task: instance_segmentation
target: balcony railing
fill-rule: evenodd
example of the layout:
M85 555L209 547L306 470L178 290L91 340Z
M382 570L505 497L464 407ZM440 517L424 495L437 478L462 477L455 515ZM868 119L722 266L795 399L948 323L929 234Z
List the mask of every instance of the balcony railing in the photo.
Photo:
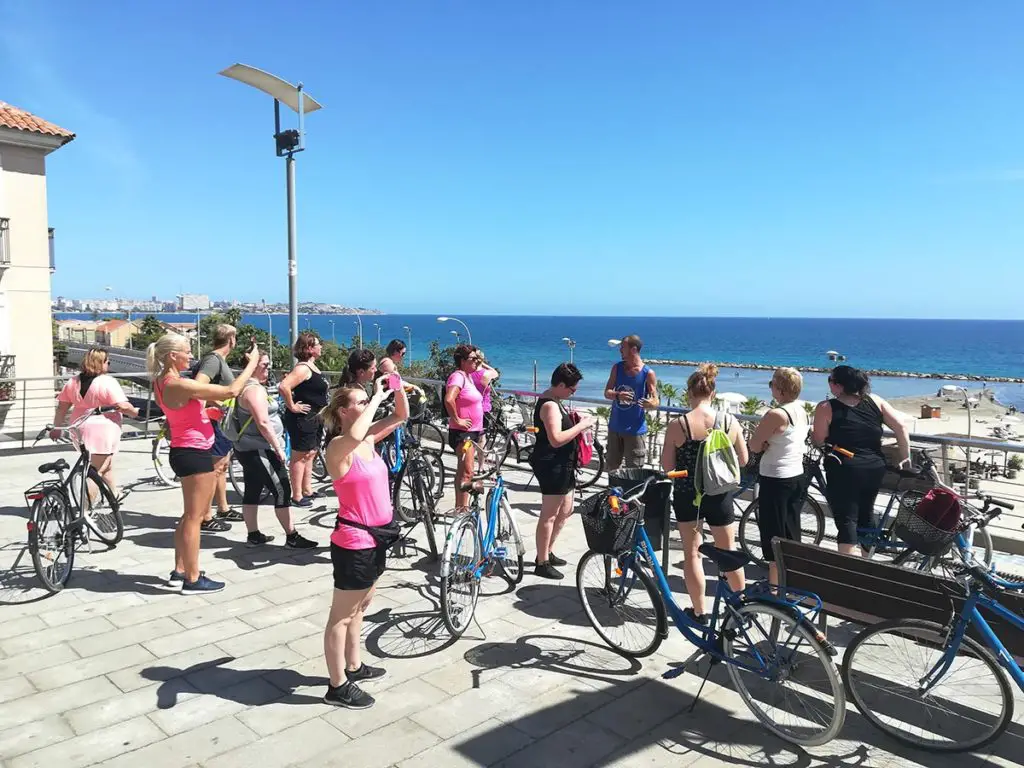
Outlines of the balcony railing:
M10 248L10 220L7 218L0 217L0 268L4 268L9 267L11 263Z

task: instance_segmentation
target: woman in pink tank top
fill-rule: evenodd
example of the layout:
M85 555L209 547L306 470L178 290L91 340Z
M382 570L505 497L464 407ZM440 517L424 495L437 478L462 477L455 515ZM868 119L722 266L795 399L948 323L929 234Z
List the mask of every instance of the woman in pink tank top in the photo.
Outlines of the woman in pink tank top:
M231 385L225 386L199 382L181 377L181 372L188 368L191 355L188 341L178 334L168 333L147 349L147 367L152 377L155 397L166 418L171 437L170 465L180 479L184 502L184 513L175 531L175 565L168 582L172 585L181 584L183 594L208 593L224 589L224 583L209 579L199 568L200 525L213 499L216 481L210 449L214 439L213 428L205 409L205 400L223 401L238 396L258 363L259 353L254 343L248 354L246 367Z
M364 709L374 705L374 699L359 687L359 683L381 679L386 670L361 664L359 642L363 615L372 598L376 581L384 571L387 546L379 543L368 529L392 524L393 516L387 466L375 449L376 443L388 436L408 418L409 409L404 387L397 387L394 413L374 423L373 417L378 408L392 393L383 389L386 378L377 378L372 399L361 387L346 387L336 390L322 414L327 431L336 435L328 446L325 458L339 503L339 515L330 545L335 589L325 632L325 653L329 676L328 690L324 697L324 703L356 709Z

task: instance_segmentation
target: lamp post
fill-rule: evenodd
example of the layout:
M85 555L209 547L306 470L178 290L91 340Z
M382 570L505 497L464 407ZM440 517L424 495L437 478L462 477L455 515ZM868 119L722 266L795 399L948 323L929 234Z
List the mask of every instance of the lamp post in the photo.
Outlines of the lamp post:
M263 306L264 312L267 316L268 320L268 331L269 339L268 350L270 369L273 370L273 356L274 338L272 328L272 317L269 311L267 311L265 299L263 302Z
M412 359L412 339L411 328L408 326L403 326L403 330L405 330L407 334L408 341L407 342L407 349L409 356L410 362Z
M377 323L373 323L374 327L376 328L377 336L377 342L378 346L381 346L381 340L380 333L381 329L379 324Z
M570 359L569 363L573 363L574 357L574 350L576 346L576 341L568 337L563 337L562 340L567 346L569 350Z
M473 344L470 329L466 323L458 318L445 316L439 316L437 319L438 322L443 322L452 321L461 324L465 330L468 341L469 344Z
M364 348L363 347L363 331L362 326L361 317L357 314L354 321L358 327L358 344L360 349Z
M262 91L274 99L275 150L277 157L286 157L286 196L288 247L288 264L290 345L294 351L298 333L297 264L297 245L295 191L295 153L304 151L304 119L306 114L319 110L322 105L304 92L302 82L295 86L275 75L244 64L236 63L223 70L218 74L238 81ZM281 102L298 114L298 129L281 130L280 108Z
M329 323L331 327L331 332L332 342L336 343L335 334L335 319L329 319Z
M455 336L456 345L460 344L461 338L459 332L455 330L453 330L449 333Z

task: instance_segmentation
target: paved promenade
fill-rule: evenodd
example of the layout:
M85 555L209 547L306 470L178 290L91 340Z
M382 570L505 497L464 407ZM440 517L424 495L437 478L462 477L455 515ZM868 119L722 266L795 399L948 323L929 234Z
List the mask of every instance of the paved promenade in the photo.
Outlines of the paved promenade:
M368 689L378 698L376 707L358 713L321 704L326 682L321 637L332 588L327 549L297 555L281 546L283 538L270 509L261 513L262 530L277 539L265 549L246 549L242 523L226 534L204 534L202 566L229 585L221 594L191 597L167 591L163 583L172 565L172 532L181 507L180 491L155 485L146 443L126 443L117 463L122 481L136 487L125 506L126 539L112 551L80 552L67 590L50 598L38 587L24 546L26 510L20 492L36 481L35 467L57 453L0 456L0 765L14 767L76 768L97 764L122 768L329 766L424 768L497 765L533 768L589 766L872 766L1017 766L1024 752L1022 717L995 746L978 755L938 757L902 749L872 730L850 705L841 738L808 752L781 742L758 725L717 667L691 713L701 677L688 673L667 682L660 675L692 651L675 633L649 658L633 662L608 651L588 624L575 591L573 566L587 546L577 520L570 521L558 552L572 563L563 582L541 582L528 574L514 592L500 579L487 579L477 613L481 625L453 644L439 618L437 566L419 552L392 560L364 625L364 644L390 675ZM514 508L530 547L540 499L535 487L523 489L527 474L512 471ZM337 506L329 496L306 513L299 528L305 535L326 545ZM673 569L673 588L682 592L681 570Z

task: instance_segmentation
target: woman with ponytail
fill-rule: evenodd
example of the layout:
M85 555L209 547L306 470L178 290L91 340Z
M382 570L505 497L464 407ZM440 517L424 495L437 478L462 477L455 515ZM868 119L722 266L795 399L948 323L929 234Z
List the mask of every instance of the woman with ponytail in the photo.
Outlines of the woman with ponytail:
M166 418L171 437L169 462L173 470L180 479L184 502L184 513L175 530L175 564L169 580L172 585L180 583L184 594L201 594L223 590L225 583L212 580L199 570L200 526L212 502L216 484L211 448L214 441L213 428L205 408L205 400L221 401L237 397L254 371L260 357L255 341L247 354L247 366L229 386L204 383L182 377L181 373L189 368L190 350L187 340L178 334L169 333L150 345L147 351L147 367L152 378L154 395Z

